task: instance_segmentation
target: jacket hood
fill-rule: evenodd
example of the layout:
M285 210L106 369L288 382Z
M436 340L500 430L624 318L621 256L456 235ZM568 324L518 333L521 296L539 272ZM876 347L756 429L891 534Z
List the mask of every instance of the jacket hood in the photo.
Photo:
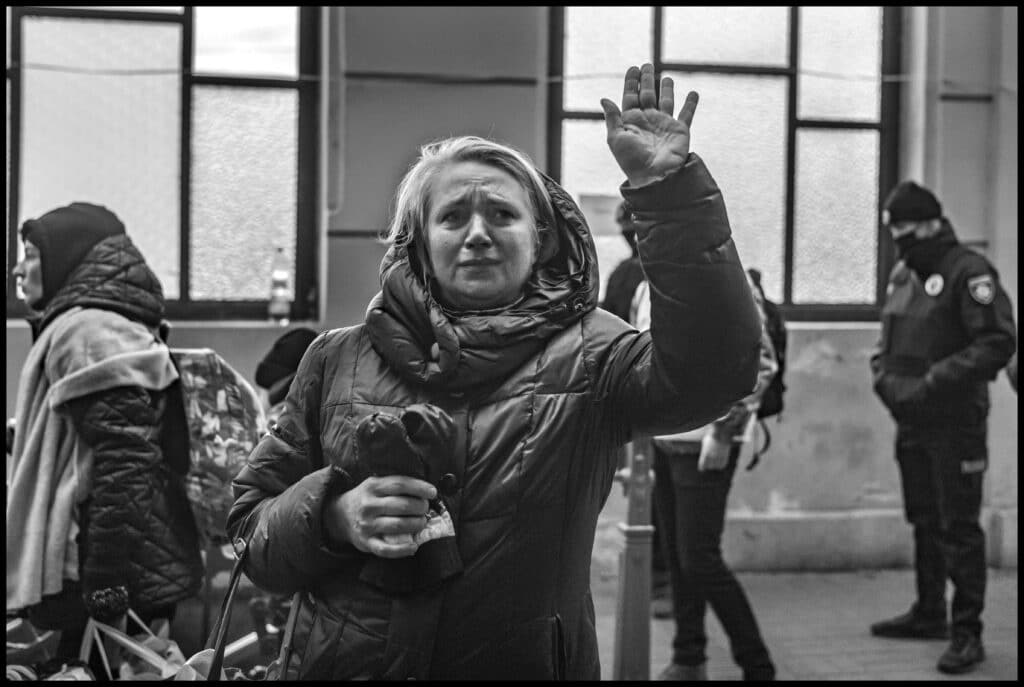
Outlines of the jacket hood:
M380 266L381 289L368 306L366 322L374 348L399 374L417 384L460 391L499 381L542 348L551 336L577 321L596 307L599 284L596 248L584 216L569 194L550 178L543 176L556 216L557 251L536 269L520 302L496 312L453 312L438 304L418 267L415 244L390 247Z
M112 311L151 327L159 327L165 315L165 303L161 283L126 233L104 239L93 246L66 280L41 313L28 319L36 336L61 313L74 306L99 308Z

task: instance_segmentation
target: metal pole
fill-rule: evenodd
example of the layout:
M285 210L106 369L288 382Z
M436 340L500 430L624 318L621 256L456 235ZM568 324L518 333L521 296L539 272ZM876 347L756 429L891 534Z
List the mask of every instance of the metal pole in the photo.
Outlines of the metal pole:
M627 445L627 465L616 473L615 480L621 482L627 498L627 521L619 525L625 539L624 549L620 554L613 669L612 680L639 680L646 681L650 679L650 609L652 540L654 529L650 522L651 506L651 492L654 477L651 468L651 444L648 438Z

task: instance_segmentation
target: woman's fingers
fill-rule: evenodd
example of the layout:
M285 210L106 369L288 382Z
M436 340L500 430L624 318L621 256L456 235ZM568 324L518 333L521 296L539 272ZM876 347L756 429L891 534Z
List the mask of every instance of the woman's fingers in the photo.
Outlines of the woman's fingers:
M424 499L401 496L389 496L378 498L366 504L366 515L372 517L395 516L423 516L427 513L429 506L428 501Z
M674 112L674 81L669 77L663 77L661 84L659 99L659 110L664 113L672 116Z
M406 496L428 500L434 498L437 492L435 487L428 482L411 477L400 475L391 475L382 477L371 477L366 480L367 487L372 494L379 497L388 496Z
M639 95L638 90L641 77L641 69L635 66L632 66L627 69L624 80L622 103L622 111L639 107Z
M699 97L698 93L694 91L690 91L687 96L678 116L678 120L682 122L689 128L692 122L697 105L699 101ZM671 114L671 109L668 113Z
M639 92L639 107L643 109L654 109L657 105L657 99L655 85L655 77L653 65L648 62L642 66L640 71Z
M621 113L616 105L608 99L602 98L600 103L604 112L607 132L610 136L616 130L622 127L622 122Z

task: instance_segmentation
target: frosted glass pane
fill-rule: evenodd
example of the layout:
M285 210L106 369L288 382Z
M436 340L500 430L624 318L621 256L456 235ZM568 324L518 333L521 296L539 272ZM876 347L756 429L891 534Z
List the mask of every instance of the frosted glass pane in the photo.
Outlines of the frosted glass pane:
M665 7L663 11L662 60L673 62L720 63L771 66L786 66L788 62L789 11L787 7L726 7L707 6L703 7Z
M784 77L665 73L674 79L678 110L687 91L696 90L700 96L692 127L691 150L702 158L722 191L738 252L745 267L755 267L762 271L766 295L774 301L782 298L784 259L786 121L787 81Z
M796 190L793 301L798 304L818 303L839 304L874 303L876 296L879 134L875 131L841 131L799 130L797 136L796 161Z
M589 200L605 197L616 199L603 204L612 206L622 199L618 187L626 180L606 143L606 128L603 121L581 120L564 120L562 130L562 160L561 183L585 212L589 208L603 205ZM607 211L599 217L587 215L588 222L594 224L595 240L599 262L600 284L599 297L603 297L604 290L608 277L616 265L631 252L620 234L608 230Z
M651 7L575 7L565 7L564 71L565 75L563 104L566 110L601 111L600 98L608 98L621 104L623 78L627 67L653 61L653 12Z
M121 217L129 233L161 280L166 297L178 298L180 212L180 26L171 24L30 17L24 18L21 139L20 222L76 200L104 205ZM79 70L161 70L158 74L126 75L61 71L61 67ZM47 70L32 65L49 65Z
M882 7L801 7L799 55L798 117L816 119L839 119L861 121L878 121L880 116L881 88L880 72L881 66Z
M191 295L192 299L239 300L268 298L274 246L281 244L293 265L295 252L297 199L297 93L290 89L263 89L220 87L196 87L193 99L192 207L191 224Z
M298 70L297 44L298 40L297 28L298 7L219 7L197 6L194 10L194 70L198 73L207 73L282 76L296 78Z

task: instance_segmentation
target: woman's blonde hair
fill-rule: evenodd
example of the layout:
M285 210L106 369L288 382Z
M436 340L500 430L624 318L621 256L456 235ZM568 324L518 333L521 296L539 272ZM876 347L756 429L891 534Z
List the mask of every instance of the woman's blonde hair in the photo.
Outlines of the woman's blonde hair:
M554 212L549 194L541 176L527 155L509 146L476 136L461 136L433 142L423 146L418 159L405 175L397 189L393 216L384 236L385 240L397 246L408 246L424 229L429 211L431 185L440 170L451 164L463 162L477 162L493 166L511 175L527 193L534 215L537 244L541 243L539 233L554 227Z

